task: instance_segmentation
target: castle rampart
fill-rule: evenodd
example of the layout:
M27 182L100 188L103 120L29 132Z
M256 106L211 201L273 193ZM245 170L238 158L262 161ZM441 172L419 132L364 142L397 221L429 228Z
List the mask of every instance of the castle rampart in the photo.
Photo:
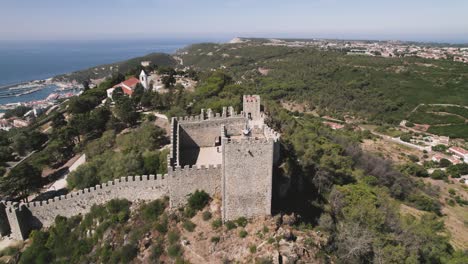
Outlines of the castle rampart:
M49 227L58 215L69 217L89 212L91 208L94 204L102 204L114 199L126 199L130 201L145 200L155 200L169 195L167 179L167 175L152 175L134 176L124 177L94 187L88 188L43 201L38 201L27 203L5 203L8 222L11 229L12 237L16 239L26 239L30 228L34 228Z

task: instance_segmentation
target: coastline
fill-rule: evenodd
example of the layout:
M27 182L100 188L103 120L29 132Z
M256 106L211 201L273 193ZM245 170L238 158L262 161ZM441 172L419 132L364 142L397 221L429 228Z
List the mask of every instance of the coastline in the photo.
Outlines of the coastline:
M3 112L7 110L13 109L19 106L31 106L29 107L41 106L45 104L49 104L58 99L71 97L79 93L82 89L82 85L73 82L55 81L54 82L54 77L42 80L34 80L0 87L0 92L3 92L4 96L0 95L0 112Z

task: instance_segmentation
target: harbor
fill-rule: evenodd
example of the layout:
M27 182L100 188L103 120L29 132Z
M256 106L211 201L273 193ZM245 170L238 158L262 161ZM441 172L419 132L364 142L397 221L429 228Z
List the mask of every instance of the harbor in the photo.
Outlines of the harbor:
M73 83L55 82L50 79L45 80L39 80L0 87L0 111L5 111L17 107L21 105L31 107L39 106L46 104L50 104L57 100L70 97L79 94L83 88L81 84Z

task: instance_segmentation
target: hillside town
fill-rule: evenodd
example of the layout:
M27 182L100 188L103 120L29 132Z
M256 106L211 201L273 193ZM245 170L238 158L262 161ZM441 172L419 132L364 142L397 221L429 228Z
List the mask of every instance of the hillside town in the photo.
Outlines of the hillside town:
M444 60L452 60L457 62L468 63L468 47L433 45L429 43L416 43L397 41L378 41L344 40L315 39L309 40L292 40L270 39L262 45L268 46L305 47L315 47L326 50L339 50L346 51L348 55L362 55L388 57L418 57L427 59ZM231 43L247 42L251 40L241 39L237 38Z

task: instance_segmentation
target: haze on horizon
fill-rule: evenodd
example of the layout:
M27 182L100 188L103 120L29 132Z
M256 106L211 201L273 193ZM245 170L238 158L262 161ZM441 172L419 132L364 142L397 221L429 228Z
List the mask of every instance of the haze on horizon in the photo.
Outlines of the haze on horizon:
M410 1L342 0L205 0L194 1L188 0L50 0L0 0L0 40L81 40L143 38L186 38L227 39L238 36L249 37L330 38L355 39L404 40L461 43L468 43L468 18L466 14L468 7L468 0L414 0Z

